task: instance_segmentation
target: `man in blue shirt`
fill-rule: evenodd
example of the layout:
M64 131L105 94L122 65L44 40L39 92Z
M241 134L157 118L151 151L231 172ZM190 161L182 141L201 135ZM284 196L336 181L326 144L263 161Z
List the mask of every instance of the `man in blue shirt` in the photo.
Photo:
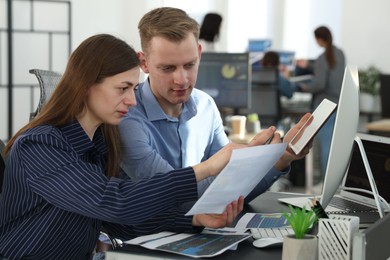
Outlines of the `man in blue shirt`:
M148 79L140 85L136 95L137 103L136 107L131 108L120 124L122 140L125 146L122 167L129 176L135 179L148 177L158 172L165 172L203 161L228 144L229 140L224 131L222 120L216 104L210 96L195 87L202 46L198 43L199 29L197 22L180 9L165 7L155 9L146 14L140 21L138 26L141 38L142 51L139 55L142 70L148 75ZM282 175L287 173L292 160L304 157L294 155L289 149L277 164L247 197L248 202L266 190ZM198 194L201 195L212 181L212 177L198 183ZM275 133L274 142L280 141L280 135Z

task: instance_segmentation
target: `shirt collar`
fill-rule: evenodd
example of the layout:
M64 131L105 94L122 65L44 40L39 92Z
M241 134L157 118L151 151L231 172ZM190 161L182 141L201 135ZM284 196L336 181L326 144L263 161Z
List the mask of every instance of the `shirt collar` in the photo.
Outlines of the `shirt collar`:
M141 92L142 99L145 110L147 116L150 121L164 120L168 120L172 121L171 117L165 114L153 93L150 86L148 78L139 89ZM184 104L182 113L180 117L182 119L189 119L193 117L197 114L197 109L194 101L192 95L191 95L188 101L187 100Z
M107 145L105 144L103 135L99 126L94 135L92 142L86 133L77 120L75 120L71 123L60 127L60 129L66 137L68 141L77 153L77 154L82 155L89 151L97 149L101 153L106 154L108 151Z
M168 119L167 115L164 112L160 106L151 89L149 82L147 78L140 89L142 98L145 111L147 116L150 121L154 121Z

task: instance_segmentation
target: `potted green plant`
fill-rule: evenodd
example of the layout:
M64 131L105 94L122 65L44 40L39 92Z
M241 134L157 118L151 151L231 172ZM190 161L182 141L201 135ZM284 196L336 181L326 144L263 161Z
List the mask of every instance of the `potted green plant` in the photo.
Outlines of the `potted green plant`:
M379 78L380 72L375 66L370 66L366 69L360 69L359 72L359 81L360 91L363 93L367 93L372 95L375 96L379 94L380 82Z
M360 109L363 111L374 111L375 99L379 94L380 86L380 78L379 80L380 71L374 66L370 66L366 69L359 69L359 85L361 94L360 95Z
M318 255L318 238L314 235L308 234L311 229L316 223L318 219L317 215L315 214L314 210L308 210L304 207L300 208L289 205L290 212L284 212L283 214L289 223L295 234L291 234L284 237L282 257L282 260L294 260L298 259L303 260L313 260L317 259Z

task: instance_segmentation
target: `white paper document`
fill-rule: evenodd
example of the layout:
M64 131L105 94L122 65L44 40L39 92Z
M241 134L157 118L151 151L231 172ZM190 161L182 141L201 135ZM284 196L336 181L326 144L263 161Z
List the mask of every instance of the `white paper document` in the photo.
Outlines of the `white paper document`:
M233 150L232 155L229 162L191 209L186 215L205 214L209 213L222 214L228 204L237 199L242 195L246 197L262 179L280 158L286 149L287 143L279 143L277 144L272 144L245 148Z
M309 74L305 74L307 75L302 75L290 77L287 79L292 83L298 83L312 80L313 79L313 75Z

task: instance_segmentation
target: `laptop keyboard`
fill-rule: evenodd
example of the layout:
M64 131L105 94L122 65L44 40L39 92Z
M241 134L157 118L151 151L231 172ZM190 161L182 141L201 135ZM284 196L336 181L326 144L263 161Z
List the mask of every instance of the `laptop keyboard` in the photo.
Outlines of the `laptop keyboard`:
M292 229L290 228L250 228L251 233L253 238L256 239L267 238L271 237L276 238L283 238L285 235L292 234L294 233Z
M334 197L333 197L330 203L330 205L334 207L339 208L348 212L348 211L353 212L363 212L376 211L376 209L372 207L355 202L348 200L336 196Z

